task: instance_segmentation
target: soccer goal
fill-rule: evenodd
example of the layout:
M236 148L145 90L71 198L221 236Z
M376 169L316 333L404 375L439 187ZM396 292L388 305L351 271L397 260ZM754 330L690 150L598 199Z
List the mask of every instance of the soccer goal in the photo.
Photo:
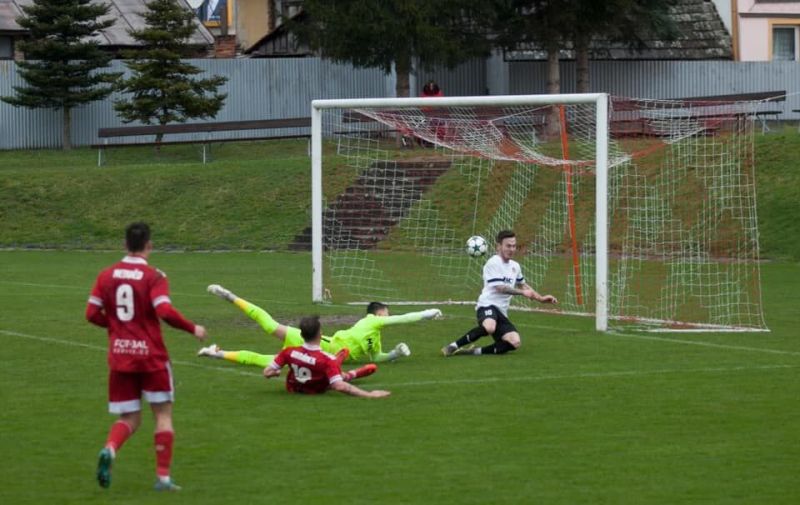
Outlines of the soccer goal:
M625 99L601 94L382 99L315 100L312 104L312 218L313 300L361 303L375 299L397 304L473 304L482 286L481 270L486 258L474 258L464 251L467 238L479 234L493 245L498 230L513 229L517 235L517 255L527 282L539 292L555 294L560 304L544 306L516 296L512 307L595 317L597 330L632 325L666 331L766 331L761 301L753 146L755 104Z

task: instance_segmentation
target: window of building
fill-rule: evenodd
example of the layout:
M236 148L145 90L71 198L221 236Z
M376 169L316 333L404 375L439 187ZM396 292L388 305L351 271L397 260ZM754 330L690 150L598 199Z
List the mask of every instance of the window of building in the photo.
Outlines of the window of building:
M800 30L795 26L773 26L773 49L772 47L773 60L780 61L793 61L798 60L798 33Z
M13 39L8 36L0 36L0 59L13 59L14 53Z

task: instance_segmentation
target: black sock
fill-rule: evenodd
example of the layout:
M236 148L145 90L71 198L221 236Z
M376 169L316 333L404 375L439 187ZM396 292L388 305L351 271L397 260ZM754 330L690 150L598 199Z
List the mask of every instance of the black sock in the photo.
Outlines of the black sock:
M481 354L503 354L516 349L513 345L504 340L500 340L492 344L481 348Z
M471 343L488 334L483 326L477 326L469 331L463 336L456 341L456 343L459 348L467 345Z

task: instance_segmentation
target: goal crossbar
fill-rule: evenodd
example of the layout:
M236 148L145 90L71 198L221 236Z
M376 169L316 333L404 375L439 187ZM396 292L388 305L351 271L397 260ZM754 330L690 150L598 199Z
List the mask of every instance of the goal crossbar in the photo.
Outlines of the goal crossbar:
M621 327L658 326L676 331L766 331L761 302L753 147L754 104L747 102L713 104L614 97L601 93L581 94L315 100L311 103L312 227L297 237L312 251L312 301L376 299L399 304L438 300L460 303L474 290L483 261L463 253L464 240L473 234L491 238L503 229L515 229L521 238L519 259L529 283L541 292L557 294L560 304L552 309L516 299L515 308L594 317L599 332ZM323 193L323 174L332 178L326 189L339 188L327 202Z
M595 167L596 178L595 239L596 260L595 283L595 297L596 307L595 326L597 331L606 331L608 327L608 241L607 237L608 219L607 213L608 133L608 93L587 93L582 94L528 95L464 97L411 98L329 99L312 101L311 111L312 199L312 300L318 303L324 301L323 284L322 156L322 110L344 108L369 108L448 107L527 105L570 104L596 104L595 126L596 130Z

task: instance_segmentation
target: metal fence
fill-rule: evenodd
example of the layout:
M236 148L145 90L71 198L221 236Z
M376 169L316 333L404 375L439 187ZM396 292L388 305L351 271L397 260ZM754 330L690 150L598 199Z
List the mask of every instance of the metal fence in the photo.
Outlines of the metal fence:
M215 121L262 119L277 119L309 116L311 100L319 98L348 98L393 96L394 78L374 69L358 69L313 58L275 59L192 60L191 62L209 73L227 76L230 81L223 87L229 98ZM792 93L800 92L800 62L664 61L597 61L590 64L591 90L641 98L669 98L783 90ZM61 135L61 112L18 108L0 102L0 149L59 147ZM416 81L418 89L428 78L437 80L447 96L483 95L487 93L489 77L485 60L473 60L450 70L419 71ZM546 91L546 62L502 62L490 71L504 73L504 88L493 88L492 93L539 94ZM97 128L123 126L112 108L115 96L73 110L73 144L86 145L97 142ZM0 96L13 95L13 86L25 86L12 61L0 61ZM561 67L562 92L575 92L575 62L562 62ZM226 138L243 138L256 135L284 135L308 132L295 129L266 132L226 132L217 134ZM800 119L800 114L792 113L792 109L800 109L800 94L791 95L783 105L785 112L780 119ZM122 61L114 61L112 70L125 71ZM187 134L184 139L198 138Z
M387 95L387 77L381 70L367 69L355 69L349 66L335 64L315 58L291 59L238 59L224 60L198 59L190 62L208 73L226 76L229 80L221 90L229 95L225 105L213 121L228 121L266 119L278 119L310 116L311 99L329 98L383 97ZM19 108L0 102L0 149L59 147L61 142L62 114L56 111ZM113 95L106 100L73 109L72 127L74 145L87 145L98 141L97 128L124 126L113 109L113 102L120 95ZM21 79L13 62L0 61L0 97L13 94L13 86L24 86L25 82ZM226 138L243 138L259 135L285 135L309 132L309 128L265 131L221 132L214 136ZM170 140L197 139L199 134L171 135ZM114 61L111 70L126 71L122 61ZM152 136L141 139L132 136L124 141L152 140Z
M780 119L800 119L800 115L791 111L800 107L800 62L667 61L599 61L590 63L590 78L591 92L605 92L620 96L644 98L673 98L707 96L753 92L786 91L789 95L782 106L786 112ZM509 62L508 93L513 94L535 94L546 93L546 62ZM574 62L562 62L560 66L562 92L567 93L575 92L576 67Z
M486 62L481 59L473 59L452 69L441 68L430 71L419 70L416 81L417 85L416 94L419 95L424 84L429 80L435 80L446 96L476 96L488 94L487 87Z

